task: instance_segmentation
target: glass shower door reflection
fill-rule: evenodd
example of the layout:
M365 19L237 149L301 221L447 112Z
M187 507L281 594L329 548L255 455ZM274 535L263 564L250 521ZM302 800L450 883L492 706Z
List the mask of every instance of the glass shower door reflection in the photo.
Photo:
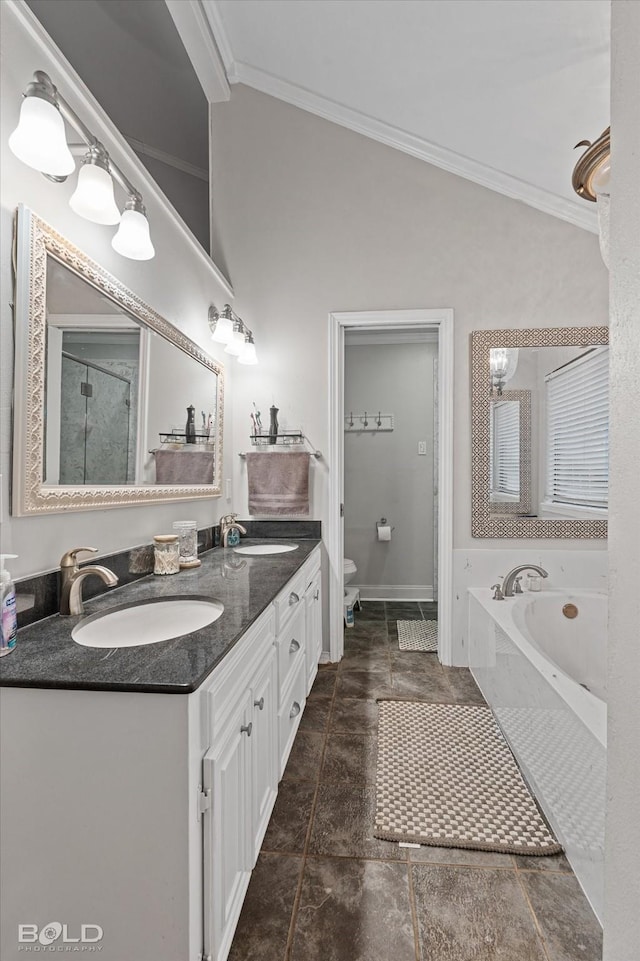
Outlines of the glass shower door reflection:
M112 372L64 353L62 360L62 399L60 445L60 484L120 485L128 483L131 385L129 380Z

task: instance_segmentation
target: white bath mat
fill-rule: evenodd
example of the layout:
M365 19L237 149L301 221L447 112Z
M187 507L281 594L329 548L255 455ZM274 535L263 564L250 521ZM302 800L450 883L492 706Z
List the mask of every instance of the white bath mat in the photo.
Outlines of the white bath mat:
M542 816L488 707L382 700L379 704L375 837L411 843L531 855L555 854L562 850Z
M438 640L437 620L397 620L397 626L399 645L399 650L409 651L437 652Z

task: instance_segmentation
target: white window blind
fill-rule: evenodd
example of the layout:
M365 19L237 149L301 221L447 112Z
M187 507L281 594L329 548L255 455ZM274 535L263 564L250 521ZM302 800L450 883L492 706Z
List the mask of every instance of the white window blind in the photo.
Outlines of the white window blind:
M491 426L491 456L490 471L492 492L520 497L520 420L519 415L520 405L518 401L509 400L493 403Z
M599 347L546 376L547 438L546 500L555 503L570 504L579 507L606 508L608 499L608 398L609 392L608 347Z

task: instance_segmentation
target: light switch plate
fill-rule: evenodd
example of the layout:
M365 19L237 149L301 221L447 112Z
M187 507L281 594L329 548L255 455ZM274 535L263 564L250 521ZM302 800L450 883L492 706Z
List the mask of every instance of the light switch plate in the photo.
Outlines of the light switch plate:
M427 455L427 441L418 441L418 455L423 456Z

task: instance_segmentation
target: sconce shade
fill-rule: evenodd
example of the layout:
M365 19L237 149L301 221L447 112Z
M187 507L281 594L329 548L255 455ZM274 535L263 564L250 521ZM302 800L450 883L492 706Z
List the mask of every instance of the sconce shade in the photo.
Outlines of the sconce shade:
M225 352L233 356L239 357L244 347L245 341L244 334L238 325L234 324L233 334L232 337L225 348Z
M219 313L215 322L215 327L211 334L211 339L222 344L228 344L233 335L233 321L223 313Z
M123 256L135 260L151 260L155 255L155 250L150 238L149 223L144 213L134 209L125 209L121 217L119 228L112 240L112 246L114 250Z
M514 376L517 367L519 352L519 348L492 348L490 351L490 360L491 388L497 388L499 396L505 384Z
M75 168L75 161L68 147L66 140L64 122L58 109L48 101L36 96L28 96L23 99L18 125L9 138L8 143L15 156L28 166L45 174L62 177L71 174Z
M238 363L244 365L254 365L258 364L258 360L255 345L250 335L245 341L245 342L240 354L238 357Z
M94 163L84 163L79 172L77 187L70 199L69 203L74 212L86 219L99 224L110 225L118 223L121 217L120 212L115 202L113 182L109 172L102 167Z

